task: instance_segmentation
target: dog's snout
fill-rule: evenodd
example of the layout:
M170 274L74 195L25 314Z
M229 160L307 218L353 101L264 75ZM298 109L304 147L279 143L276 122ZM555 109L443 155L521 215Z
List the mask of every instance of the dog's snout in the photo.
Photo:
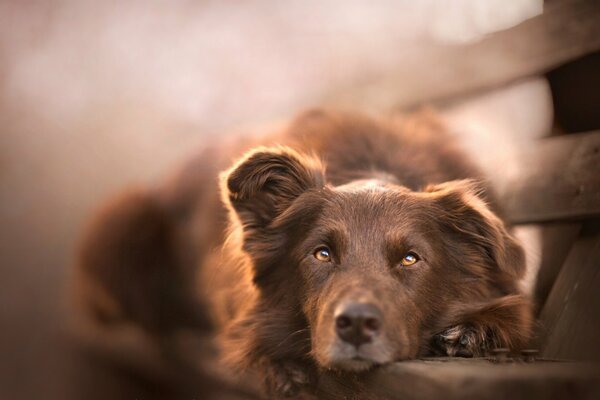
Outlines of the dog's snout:
M379 332L382 324L382 315L379 309L372 304L364 303L349 303L338 308L335 314L335 326L337 334L343 341L354 344L357 347L364 343L370 342Z

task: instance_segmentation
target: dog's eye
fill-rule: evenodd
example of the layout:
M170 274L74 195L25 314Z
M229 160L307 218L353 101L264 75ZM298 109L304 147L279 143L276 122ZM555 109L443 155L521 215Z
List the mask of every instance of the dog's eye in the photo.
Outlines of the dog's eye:
M325 246L320 246L322 247L317 248L314 253L314 257L318 260L324 262L330 262L331 260L331 252L329 248Z
M408 252L402 259L399 263L403 266L410 266L416 263L419 259L418 255L412 252Z

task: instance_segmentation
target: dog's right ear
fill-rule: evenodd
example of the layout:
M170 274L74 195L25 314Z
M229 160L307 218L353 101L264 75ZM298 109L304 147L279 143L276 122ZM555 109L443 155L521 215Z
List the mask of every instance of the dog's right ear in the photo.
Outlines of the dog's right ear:
M301 154L287 147L260 147L248 153L229 170L222 174L222 193L225 201L229 203L238 216L245 230L265 228L279 215L292 204L294 200L308 190L322 188L325 182L323 165L318 158Z
M429 186L424 190L434 201L443 213L438 221L450 229L456 237L464 237L464 242L469 243L483 250L485 255L504 273L509 276L508 283L523 277L526 266L525 254L523 248L510 233L504 223L492 210L481 195L482 189L477 182L470 180L457 180Z

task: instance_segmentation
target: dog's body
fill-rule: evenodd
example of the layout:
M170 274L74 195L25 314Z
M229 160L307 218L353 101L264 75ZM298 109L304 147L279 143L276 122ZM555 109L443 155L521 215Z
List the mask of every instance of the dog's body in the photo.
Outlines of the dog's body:
M100 215L83 247L81 263L89 284L88 309L106 320L118 318L133 320L146 329L159 334L185 325L206 326L205 315L198 311L208 309L220 339L223 358L236 368L257 370L271 393L292 395L305 386L312 387L320 369L360 371L382 364L431 354L472 356L482 354L487 347L523 346L530 333L532 320L529 302L519 293L518 284L525 267L523 252L494 211L493 196L484 188L466 179L483 179L432 118L421 116L379 124L365 117L315 111L301 116L283 133L260 143L277 147L255 147L221 175L219 195L217 173L228 167L231 152L204 154L168 186L156 192L130 195L113 205ZM136 274L144 275L138 287L125 289L119 280L136 281Z

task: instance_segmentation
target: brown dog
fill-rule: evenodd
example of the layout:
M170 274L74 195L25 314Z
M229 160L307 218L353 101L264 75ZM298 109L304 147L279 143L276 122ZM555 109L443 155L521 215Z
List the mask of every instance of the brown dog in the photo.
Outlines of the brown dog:
M98 218L83 247L81 263L88 284L87 309L107 320L118 318L132 320L149 331L159 333L190 324L204 325L199 299L206 303L217 329L224 358L235 367L254 370L262 376L266 390L273 395L293 395L304 387L313 388L320 369L362 371L385 363L427 355L479 356L489 347L520 347L529 339L532 322L530 302L517 289L525 268L523 251L494 211L493 200L478 173L431 116L423 115L380 123L361 116L314 111L300 117L282 134L263 142L277 146L254 147L221 175L221 203L218 198L216 176L228 156L202 155L175 182L161 191L132 194L111 206ZM197 270L201 289L198 297L192 282Z

